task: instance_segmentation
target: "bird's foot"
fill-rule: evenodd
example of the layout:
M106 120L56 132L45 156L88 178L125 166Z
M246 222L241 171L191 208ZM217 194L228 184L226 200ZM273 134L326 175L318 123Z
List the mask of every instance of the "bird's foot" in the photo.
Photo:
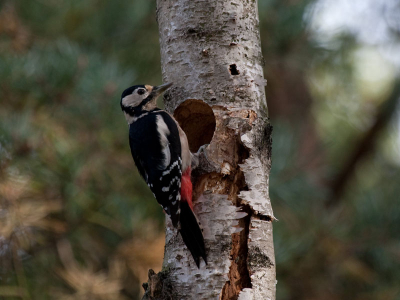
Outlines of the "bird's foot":
M202 154L207 161L208 161L207 152L206 154L206 149L209 145L210 144L205 144L200 147L196 153L192 154L192 161L191 168L194 169L198 167L200 161L200 157Z

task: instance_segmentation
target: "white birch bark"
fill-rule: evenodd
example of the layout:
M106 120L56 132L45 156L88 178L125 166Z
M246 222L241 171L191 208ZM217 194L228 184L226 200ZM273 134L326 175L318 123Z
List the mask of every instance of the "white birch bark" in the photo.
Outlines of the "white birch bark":
M164 97L166 109L174 114L187 134L192 151L212 137L206 152L209 163L202 156L200 166L193 174L194 186L194 209L203 227L209 265L202 264L198 269L181 239L168 220L163 271L158 274L149 273L149 282L144 299L275 299L275 265L271 222L274 218L268 192L268 179L270 167L271 131L267 117L267 109L264 89L266 82L263 77L257 1L245 0L157 0L157 18L159 25L163 81L175 84Z

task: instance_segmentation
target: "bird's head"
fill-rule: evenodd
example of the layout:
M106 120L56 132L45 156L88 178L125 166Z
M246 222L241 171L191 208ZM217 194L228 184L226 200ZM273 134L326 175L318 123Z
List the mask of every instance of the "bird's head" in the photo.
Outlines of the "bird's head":
M132 86L128 88L122 93L120 105L125 114L133 117L136 112L143 110L150 110L156 107L156 98L160 95L170 87L172 86L172 83L167 83L159 86L143 85L138 85Z

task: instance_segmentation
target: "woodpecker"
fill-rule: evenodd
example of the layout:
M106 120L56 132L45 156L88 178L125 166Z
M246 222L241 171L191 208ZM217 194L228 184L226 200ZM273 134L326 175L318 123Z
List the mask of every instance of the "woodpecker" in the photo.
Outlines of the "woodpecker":
M191 167L193 154L190 152L186 135L175 119L166 111L156 108L156 98L173 85L168 83L159 86L143 85L137 85L129 87L122 93L120 102L121 108L129 125L129 141L132 157L140 174L146 182L158 202L170 218L174 227L178 229L198 268L200 264L200 256L207 263L203 234L193 210L192 199Z

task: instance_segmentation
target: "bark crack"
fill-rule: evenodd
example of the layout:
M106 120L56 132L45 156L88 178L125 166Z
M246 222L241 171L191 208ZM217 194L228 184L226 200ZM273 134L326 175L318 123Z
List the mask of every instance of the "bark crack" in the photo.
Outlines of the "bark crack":
M237 145L238 165L235 172L230 193L230 196L234 205L247 214L245 217L239 220L239 227L243 229L239 232L232 234L232 248L230 254L231 265L230 266L228 276L228 280L225 284L222 293L221 299L224 300L232 299L234 300L238 298L241 291L246 288L252 288L251 278L248 266L248 256L249 252L248 245L248 241L253 211L249 205L243 203L241 198L238 197L239 193L248 189L243 172L239 165L244 162L249 156L249 151L241 142L238 138L236 142Z
M263 220L261 221L273 222L271 221L276 220L276 218L266 215L261 214L254 212L253 211L253 215L252 215L254 219Z

